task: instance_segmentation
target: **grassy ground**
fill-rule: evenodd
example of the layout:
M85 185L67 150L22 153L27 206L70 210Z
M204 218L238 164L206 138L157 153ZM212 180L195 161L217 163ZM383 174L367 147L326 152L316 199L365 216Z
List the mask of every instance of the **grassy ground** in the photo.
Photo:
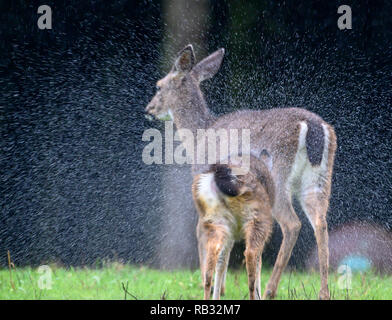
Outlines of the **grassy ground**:
M176 271L172 272L154 270L143 267L128 266L114 263L107 267L99 269L75 268L68 269L52 267L52 278L51 289L40 289L39 282L42 275L37 269L25 268L17 268L12 270L10 280L10 271L6 269L0 269L0 299L138 299L202 299L202 290L199 271ZM352 290L345 290L339 289L339 274L331 274L329 283L332 299L392 299L392 276L382 276L371 273L364 274L354 274L352 278ZM317 299L319 284L319 275L315 273L286 272L283 276L280 285L277 299ZM230 270L227 277L227 285L226 294L222 299L248 299L246 274L244 270ZM264 269L262 273L262 286L264 287L271 271ZM51 284L49 282L41 281L45 285Z

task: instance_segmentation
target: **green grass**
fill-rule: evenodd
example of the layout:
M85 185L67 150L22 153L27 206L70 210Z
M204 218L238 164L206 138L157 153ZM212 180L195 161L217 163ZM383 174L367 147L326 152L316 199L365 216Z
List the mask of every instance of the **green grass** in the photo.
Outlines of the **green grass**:
M12 281L11 282L9 269L0 269L0 299L138 299L203 299L203 289L200 282L200 272L187 270L173 271L163 271L114 263L106 267L97 269L79 268L72 268L68 269L52 266L52 289L39 289L38 282L41 275L37 269L27 268L20 268L12 269ZM392 276L381 276L371 272L363 274L354 274L352 278L352 290L342 290L338 288L339 275L334 273L330 274L329 285L332 299L392 299ZM277 299L317 299L319 287L319 275L315 272L309 273L288 271L284 273L279 287ZM248 299L246 271L242 270L230 270L227 277L226 295L222 299ZM264 286L272 270L262 270L262 286ZM123 290L127 288L128 294Z

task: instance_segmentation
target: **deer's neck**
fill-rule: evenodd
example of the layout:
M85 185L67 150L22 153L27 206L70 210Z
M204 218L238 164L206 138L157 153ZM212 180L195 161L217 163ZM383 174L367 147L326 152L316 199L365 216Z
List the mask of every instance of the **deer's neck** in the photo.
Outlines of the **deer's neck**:
M200 90L196 90L182 99L181 107L177 108L172 111L173 116L175 125L176 125L177 129L183 129L185 128L191 130L195 137L198 129L205 129L209 127L214 122L216 118L210 111L207 107L204 97Z

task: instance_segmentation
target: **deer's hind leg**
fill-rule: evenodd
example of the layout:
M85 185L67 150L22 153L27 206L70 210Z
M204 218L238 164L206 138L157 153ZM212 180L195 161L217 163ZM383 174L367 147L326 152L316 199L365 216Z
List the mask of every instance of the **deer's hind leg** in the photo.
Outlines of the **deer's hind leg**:
M262 253L264 248L264 246L270 235L272 230L272 220L266 219L262 219L258 220L256 219L247 223L245 229L245 237L246 245L245 256L248 278L249 294L250 300L260 299L260 278Z
M326 217L328 206L328 196L326 190L316 190L319 189L315 187L308 189L301 196L300 203L314 230L315 236L317 242L319 263L321 282L321 286L319 296L319 298L324 300L330 298L328 287L329 252L328 243L328 231Z
M215 279L216 281L214 289L214 299L219 299L220 293L224 272L224 255L227 254L228 242L227 235L223 227L207 224L203 226L205 230L206 234L206 243L205 251L206 255L203 270L204 268L204 299L209 300L211 295L212 279L213 279L214 271L216 271Z
M221 293L223 296L223 292L225 289L225 280L230 252L233 246L234 242L231 238L225 237L222 243L222 247L220 252L218 258L215 270L214 288L213 293L213 299L216 300L220 299Z
M256 295L257 299L261 299L261 277L262 259L262 251L258 258L256 268Z
M221 266L217 266L217 270L218 268L222 268L223 269L223 273L221 282L221 286L220 295L224 296L225 295L226 287L226 281L228 266L230 258L230 253L233 247L234 243L234 241L232 240L227 242L229 243L228 244L221 261L222 265ZM219 259L218 262L219 264Z
M226 274L231 250L233 246L234 242L227 234L222 226L217 226L212 223L204 223L203 218L199 217L196 232L198 244L199 262L202 282L202 286L210 292L211 290L211 282L206 284L206 279L211 278L216 267L213 299L219 299L222 292L223 295L225 287ZM197 210L202 217L205 214L202 208L195 201ZM205 297L208 296L208 300L211 293L205 293ZM213 245L217 248L214 254ZM212 274L207 274L211 272L212 269Z
M292 206L291 197L282 190L278 195L275 200L276 205L273 211L273 215L280 226L283 236L282 242L279 251L272 273L263 295L263 299L273 299L276 295L278 286L282 273L287 265L301 228L301 223Z
M205 231L204 233L202 222L199 218L196 231L198 245L199 261L200 269L201 273L202 285L204 288L205 272L206 255L207 239L207 235Z
M211 248L212 242L215 241L222 243L217 257L215 271L215 279L213 288L213 299L219 299L220 295L224 295L225 289L226 276L227 272L230 255L234 242L233 240L225 236L220 238L216 235L211 236L207 229L203 228L203 222L199 220L197 227L198 250L199 252L199 262L200 266L202 283L203 287L205 287L206 274L207 268L207 251L209 247Z
M328 286L329 253L328 242L327 213L331 188L332 171L336 147L336 137L332 128L328 126L324 126L325 142L323 153L322 161L319 166L312 166L309 162L305 169L302 178L299 199L301 205L314 230L317 244L321 282L321 286L319 296L320 299L330 299Z

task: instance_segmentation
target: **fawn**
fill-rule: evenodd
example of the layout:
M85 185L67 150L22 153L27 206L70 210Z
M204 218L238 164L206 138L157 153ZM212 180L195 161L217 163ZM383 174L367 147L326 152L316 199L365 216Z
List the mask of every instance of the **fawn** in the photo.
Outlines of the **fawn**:
M255 111L243 110L217 117L210 112L200 89L200 82L214 76L220 68L224 54L224 49L219 49L196 64L192 45L188 45L179 53L171 70L165 77L157 82L157 92L146 108L146 112L159 118L166 114L170 115L178 129L187 128L196 136L196 131L201 128L222 129L249 129L251 133L251 153L258 156L266 149L270 158L271 166L269 171L274 187L274 204L270 211L282 230L283 238L273 270L263 295L263 299L275 297L281 275L287 264L301 228L301 223L292 206L292 196L296 197L314 229L318 249L321 283L319 299L329 299L328 280L329 255L328 242L328 233L326 217L330 198L332 171L337 144L334 128L316 114L300 108L279 108ZM200 257L205 255L206 249L203 241L199 241L198 248ZM192 174L196 175L205 171L206 167L194 165ZM196 228L199 235L203 232L200 222ZM204 270L203 260L200 260L201 269ZM222 290L225 284L222 280ZM223 268L227 269L227 262Z
M266 165L256 157L250 156L250 169L245 175L235 175L231 168L237 165L238 157L226 164L219 164L211 165L208 171L195 176L192 188L193 197L199 216L199 223L197 236L199 244L204 246L200 251L201 271L204 284L204 299L210 298L213 273L215 269L215 274L213 298L219 299L229 257L234 241L244 239L246 244L245 257L248 278L250 300L260 297L260 284L261 258L264 246L272 231L273 218L271 212L274 200L274 188L272 179Z

